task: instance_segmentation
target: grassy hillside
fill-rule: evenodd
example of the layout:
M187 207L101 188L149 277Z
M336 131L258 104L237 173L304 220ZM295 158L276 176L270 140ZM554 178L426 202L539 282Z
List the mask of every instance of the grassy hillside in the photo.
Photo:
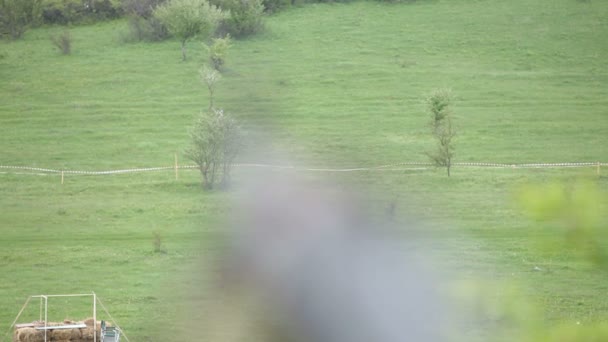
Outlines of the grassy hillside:
M450 87L456 97L454 112L458 132L455 161L522 162L608 161L608 29L608 4L597 1L453 1L388 4L365 2L303 6L268 17L264 33L233 45L216 102L239 117L248 127L256 126L266 138L306 166L339 167L372 166L405 161L426 161L424 152L432 148L423 101L425 94L438 87ZM133 341L154 340L150 327L160 321L170 321L188 297L179 293L168 297L166 288L197 288L196 277L181 277L200 256L209 256L222 245L218 222L229 207L228 193L202 193L196 172L183 172L176 182L171 172L105 176L68 176L62 186L59 176L0 173L0 334L6 330L27 294L97 291ZM0 165L36 166L57 169L95 170L172 165L174 153L184 151L193 117L207 105L206 93L196 73L205 54L197 43L191 43L188 62L181 62L179 44L174 41L151 44L122 44L119 37L127 24L119 21L72 28L74 54L64 57L54 50L47 36L63 29L56 26L29 31L23 40L0 45ZM593 168L544 170L456 168L449 180L441 170L340 174L328 175L341 184L365 185L380 211L391 200L397 200L399 220L412 211L441 236L441 257L451 261L448 266L464 274L523 284L531 301L539 302L548 321L605 321L607 307L605 274L592 271L567 251L550 255L540 253L532 239L534 226L515 204L513 193L522 184L589 177L602 191L608 191L605 173L598 179ZM57 319L81 314L79 306L55 312ZM153 252L154 232L160 234L166 254ZM249 153L240 158L244 161L266 162Z

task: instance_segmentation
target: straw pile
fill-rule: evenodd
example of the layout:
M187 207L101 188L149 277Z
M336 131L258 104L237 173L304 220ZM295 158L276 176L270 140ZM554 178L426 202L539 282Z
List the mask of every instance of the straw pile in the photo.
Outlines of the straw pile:
M44 331L38 330L33 328L25 327L27 328L16 329L13 338L13 342L44 342Z
M94 341L95 332L94 328L95 322L92 317L82 321L74 321L66 320L62 323L52 322L47 322L47 327L75 324L85 324L87 328L57 329L51 329L47 330L46 337L46 341L63 342L89 342ZM13 336L13 342L45 342L45 334L44 330L39 330L35 327L44 327L44 322L35 321L37 322L32 322L33 327L29 326L27 327L15 328ZM96 325L97 341L100 341L101 335L101 322L97 320Z

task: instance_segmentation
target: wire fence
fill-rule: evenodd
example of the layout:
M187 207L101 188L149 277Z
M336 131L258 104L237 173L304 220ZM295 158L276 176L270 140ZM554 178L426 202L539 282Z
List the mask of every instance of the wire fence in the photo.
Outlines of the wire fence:
M61 174L62 178L66 175L109 175L173 170L177 179L179 170L198 169L197 165L177 165L177 158L175 164L170 166L139 168L132 168L109 170L94 171L88 170L64 170L26 166L0 165L0 170L6 170L1 173L45 175L57 174ZM425 170L434 168L435 164L427 162L402 162L370 167L342 168L318 167L307 167L288 165L269 164L257 163L238 163L234 164L235 167L244 168L261 168L280 169L311 172L352 172L375 171L392 171ZM608 163L600 162L572 162L550 163L499 163L477 162L458 162L451 165L453 167L486 168L510 168L539 169L560 168L595 167L598 176L602 166L608 166Z

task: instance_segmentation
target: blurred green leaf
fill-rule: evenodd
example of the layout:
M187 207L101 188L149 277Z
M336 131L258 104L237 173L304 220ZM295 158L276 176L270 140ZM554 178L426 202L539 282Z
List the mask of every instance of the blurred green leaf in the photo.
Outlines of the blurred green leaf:
M605 196L593 182L580 180L570 184L560 183L554 183L539 185L526 185L518 192L518 200L526 213L539 223L538 227L548 233L538 235L538 241L535 241L541 249L552 251L570 251L575 252L597 265L603 267L608 266L608 233L602 212L605 201Z

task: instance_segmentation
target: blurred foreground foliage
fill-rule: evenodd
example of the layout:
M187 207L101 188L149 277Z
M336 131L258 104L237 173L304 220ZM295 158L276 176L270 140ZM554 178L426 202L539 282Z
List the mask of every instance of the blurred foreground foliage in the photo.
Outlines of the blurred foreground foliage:
M599 189L598 182L588 179L579 179L574 181L564 182L553 182L545 184L530 184L521 188L518 194L518 201L524 210L537 224L538 235L535 235L534 242L543 252L568 254L590 263L595 270L608 271L608 232L606 218L607 195ZM600 317L596 323L582 324L578 322L565 322L559 325L548 328L536 327L529 332L529 341L557 342L592 341L608 341L608 323L604 317Z
M536 242L542 251L554 253L571 253L590 262L604 271L608 270L608 231L605 218L606 202L606 194L602 193L596 184L588 180L579 180L568 183L555 182L547 184L526 185L519 192L519 202L523 208L537 223L538 236Z
M455 308L458 312L449 316L457 320L446 329L447 341L500 341L549 342L608 341L608 322L589 322L571 321L549 324L545 321L541 305L524 295L520 287L515 284L498 281L485 281L476 280L460 282L451 286L451 298L455 299Z
M606 194L594 179L577 179L568 181L555 181L539 184L526 184L516 191L516 199L523 212L535 222L535 228L529 234L531 246L548 255L559 255L589 264L589 268L580 272L602 272L608 276L608 230L606 216L608 200ZM451 297L455 299L457 315L451 315L460 319L448 332L448 340L463 341L479 338L485 341L573 342L578 341L608 341L608 316L604 315L591 322L573 320L555 323L549 323L544 319L543 306L526 296L517 285L502 281L481 281L477 279L450 285Z

